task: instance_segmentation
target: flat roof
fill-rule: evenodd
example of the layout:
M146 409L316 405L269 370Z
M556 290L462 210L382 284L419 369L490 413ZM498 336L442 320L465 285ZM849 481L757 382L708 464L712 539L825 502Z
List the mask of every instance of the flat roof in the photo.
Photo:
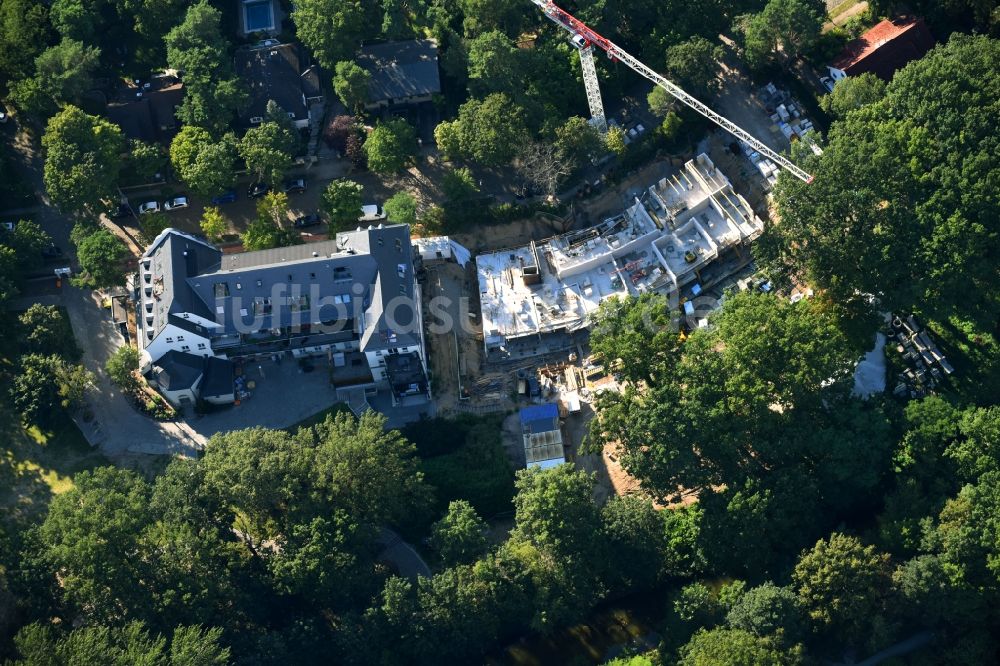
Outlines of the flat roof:
M697 279L696 269L716 259L723 250L755 239L763 232L763 224L743 197L736 193L729 181L704 153L687 162L683 170L655 182L621 213L596 225L516 248L478 255L476 259L485 347L489 350L504 346L506 340L564 329L570 332L586 326L589 317L604 298L639 294L649 291L671 291Z

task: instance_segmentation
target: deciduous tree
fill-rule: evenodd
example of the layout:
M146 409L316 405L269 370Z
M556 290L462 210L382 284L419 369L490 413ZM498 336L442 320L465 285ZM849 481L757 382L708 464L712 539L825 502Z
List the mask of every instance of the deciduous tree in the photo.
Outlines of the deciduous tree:
M249 129L239 143L239 152L245 161L248 169L259 181L267 181L277 186L292 163L297 147L297 139L288 119L273 101L268 101L266 121Z
M485 552L487 545L486 536L487 526L469 503L463 500L456 500L449 504L447 513L432 528L430 544L446 567L471 562Z
M70 409L80 402L86 390L93 382L93 377L83 366L70 364L57 355L43 356L36 354L29 354L22 357L20 372L14 379L10 394L16 408L26 423L50 423L56 419L56 414L59 409Z
M771 59L781 55L786 62L790 61L807 52L813 47L819 38L826 14L826 9L822 0L770 0L762 11L752 18L746 28L745 37L745 56L751 67L758 68L764 65Z
M354 181L342 179L331 181L321 196L321 209L326 215L332 231L343 230L357 225L358 220L361 215L363 187Z
M77 257L81 268L85 272L87 283L97 288L104 288L124 284L125 275L122 263L128 254L128 250L122 241L109 231L102 229L89 235L78 244L77 251Z
M834 116L842 118L850 112L876 102L884 97L886 90L886 83L871 73L866 72L857 76L853 76L838 80L831 93L821 98L820 103L824 111Z
M174 168L185 183L195 192L203 196L214 196L232 187L235 182L235 174L234 167L237 156L237 143L235 137L230 134L225 135L217 142L213 141L209 131L201 127L187 125L174 138L170 147L170 158Z
M44 183L53 202L67 213L94 215L106 209L107 203L115 198L117 179L125 143L118 127L110 122L87 114L75 107L69 106L48 121L42 141L46 154L44 169Z
M108 359L105 366L105 370L112 381L127 394L133 394L139 387L139 380L136 374L140 366L140 359L138 351L130 345L126 344L118 348Z
M417 147L415 131L409 123L402 119L395 119L385 122L380 122L367 137L363 147L369 168L376 173L392 173L401 170L416 153Z
M370 73L353 61L341 61L336 64L333 81L334 91L348 110L354 113L359 113L364 107L369 98L369 86L371 77Z
M221 135L228 126L235 112L244 105L247 99L247 93L239 79L235 77L231 60L228 53L228 46L221 29L221 14L205 0L201 0L188 8L183 21L167 33L165 39L169 67L185 72L185 97L177 115L188 125L195 125L208 129L214 137Z
M329 71L335 69L336 63L346 60L354 55L363 35L365 16L361 3L356 0L302 0L296 4L291 16L296 28L297 35L311 50L320 64Z
M219 207L210 206L205 208L200 223L201 230L210 241L218 243L229 230L229 221L222 212Z
M809 185L782 178L776 193L781 220L763 236L758 253L774 274L786 270L829 292L832 298L848 303L859 294L876 294L882 309L903 313L915 309L944 318L956 313L979 322L994 322L1000 309L1000 288L990 256L1000 251L1000 221L989 212L1000 206L1000 191L990 185L1000 172L989 137L994 128L985 110L995 107L1000 75L993 65L1000 56L1000 43L985 37L958 37L897 72L882 99L866 106L864 113L851 113L832 126L825 151L806 166L817 178Z
M834 533L828 539L817 542L811 551L803 553L792 574L793 585L802 607L817 630L835 636L840 640L856 645L865 639L872 622L883 612L883 603L890 584L888 565L889 555L880 553L872 546L865 546L855 537Z
M784 650L772 639L758 637L750 633L735 629L717 628L709 630L701 630L681 649L680 666L706 666L710 664L727 664L745 666L795 666L804 662L801 648L788 650Z
M573 171L577 171L587 167L594 160L600 156L604 149L603 139L597 129L583 117L575 116L570 118L563 124L556 128L554 141L561 158L566 161Z
M33 74L34 58L47 46L53 34L47 17L48 11L45 4L31 0L3 0L0 4L0 80L11 82L28 78Z
M394 194L393 196L386 200L383 207L388 219L393 222L412 225L416 223L417 217L417 203L415 198L412 194L402 191Z
M670 46L666 52L666 75L690 94L700 99L707 100L711 99L719 88L718 73L718 61L722 58L723 52L720 46L701 36L695 36L683 42Z
M486 166L499 166L510 162L527 135L523 110L502 93L488 95L483 101L472 99L462 105L457 120L442 122L435 130L435 138L440 149L452 156L468 158Z
M622 394L601 394L600 416L591 423L597 443L616 442L623 464L655 493L673 497L680 487L690 490L712 486L740 487L748 478L757 478L760 465L770 470L809 461L823 469L850 461L851 451L870 450L871 442L861 433L830 452L829 443L836 433L844 433L845 420L837 409L846 402L856 352L840 331L838 319L819 298L793 304L770 295L745 293L729 297L710 328L695 331L675 354L656 350L629 352L620 369L626 377L646 377L645 387L629 383ZM635 349L647 349L645 336L660 334L662 328L644 326L643 316L633 318L629 312L648 304L656 316L666 316L655 300L632 301L614 318L626 320L624 326L597 327L592 338L593 348L620 356L633 336ZM880 443L882 466L888 461L888 443Z
M73 337L73 332L62 310L55 306L34 303L18 317L21 331L21 345L26 352L42 355L56 355L68 361L75 361L79 359L81 352Z

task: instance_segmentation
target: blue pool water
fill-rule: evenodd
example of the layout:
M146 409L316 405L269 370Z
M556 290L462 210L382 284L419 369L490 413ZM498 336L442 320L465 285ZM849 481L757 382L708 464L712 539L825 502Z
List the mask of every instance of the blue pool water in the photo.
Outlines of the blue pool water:
M250 33L260 31L270 30L274 29L272 11L271 0L260 0L256 1L243 3L246 32Z

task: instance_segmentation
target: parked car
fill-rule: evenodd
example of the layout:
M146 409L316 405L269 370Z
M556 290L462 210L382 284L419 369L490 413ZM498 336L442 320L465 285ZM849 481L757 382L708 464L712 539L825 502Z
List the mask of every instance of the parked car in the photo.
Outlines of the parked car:
M362 206L362 215L359 217L359 221L368 222L382 220L386 218L386 215L384 211L379 205L372 204Z
M296 228L305 228L319 225L322 221L319 215L314 213L315 214L309 214L298 217L294 220L293 225Z
M0 227L10 232L13 232L17 224L17 220L12 222L6 222L0 223Z
M271 190L268 183L258 182L250 185L248 189L248 196L251 198L259 198L265 195Z
M159 212L160 210L160 206L158 202L154 201L150 201L144 203L139 206L138 211L140 215L143 214Z
M228 190L212 198L210 202L214 205L217 205L235 202L238 197L236 190Z
M110 216L115 219L125 217L134 216L134 212L128 204L123 203L118 205L117 209Z
M8 111L4 105L0 104L0 123L5 123L8 121L9 117Z
M284 191L287 194L297 193L296 194L305 192L306 188L306 181L300 177L296 179L292 179L285 182Z
M48 259L54 259L62 257L63 253L60 247L59 247L53 243L48 246L41 251L43 258Z
M165 211L169 211L177 209L184 208L188 207L189 203L187 197L182 196L180 197L176 197L172 199L165 202L163 206Z
M835 83L830 77L821 77L820 81L827 90L829 92L833 92L834 87Z

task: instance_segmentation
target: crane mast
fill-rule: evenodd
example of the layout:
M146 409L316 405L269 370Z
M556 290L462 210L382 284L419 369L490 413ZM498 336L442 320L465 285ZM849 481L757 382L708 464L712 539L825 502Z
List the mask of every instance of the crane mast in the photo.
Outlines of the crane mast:
M603 134L607 131L607 123L600 91L592 45L586 44L579 52L582 74L591 115L591 124Z
M637 73L664 89L675 98L746 143L806 183L811 183L814 177L731 121L716 112L591 28L549 0L531 0L552 21L572 34L580 49L581 61L592 117L595 123L604 123L603 105L600 106L600 121L598 121L592 97L596 97L597 103L601 104L600 95L596 80L596 68L593 73L593 81L588 81L587 67L584 63L584 51L589 50L589 66L594 67L592 50L595 46L605 52L612 61L621 61Z

